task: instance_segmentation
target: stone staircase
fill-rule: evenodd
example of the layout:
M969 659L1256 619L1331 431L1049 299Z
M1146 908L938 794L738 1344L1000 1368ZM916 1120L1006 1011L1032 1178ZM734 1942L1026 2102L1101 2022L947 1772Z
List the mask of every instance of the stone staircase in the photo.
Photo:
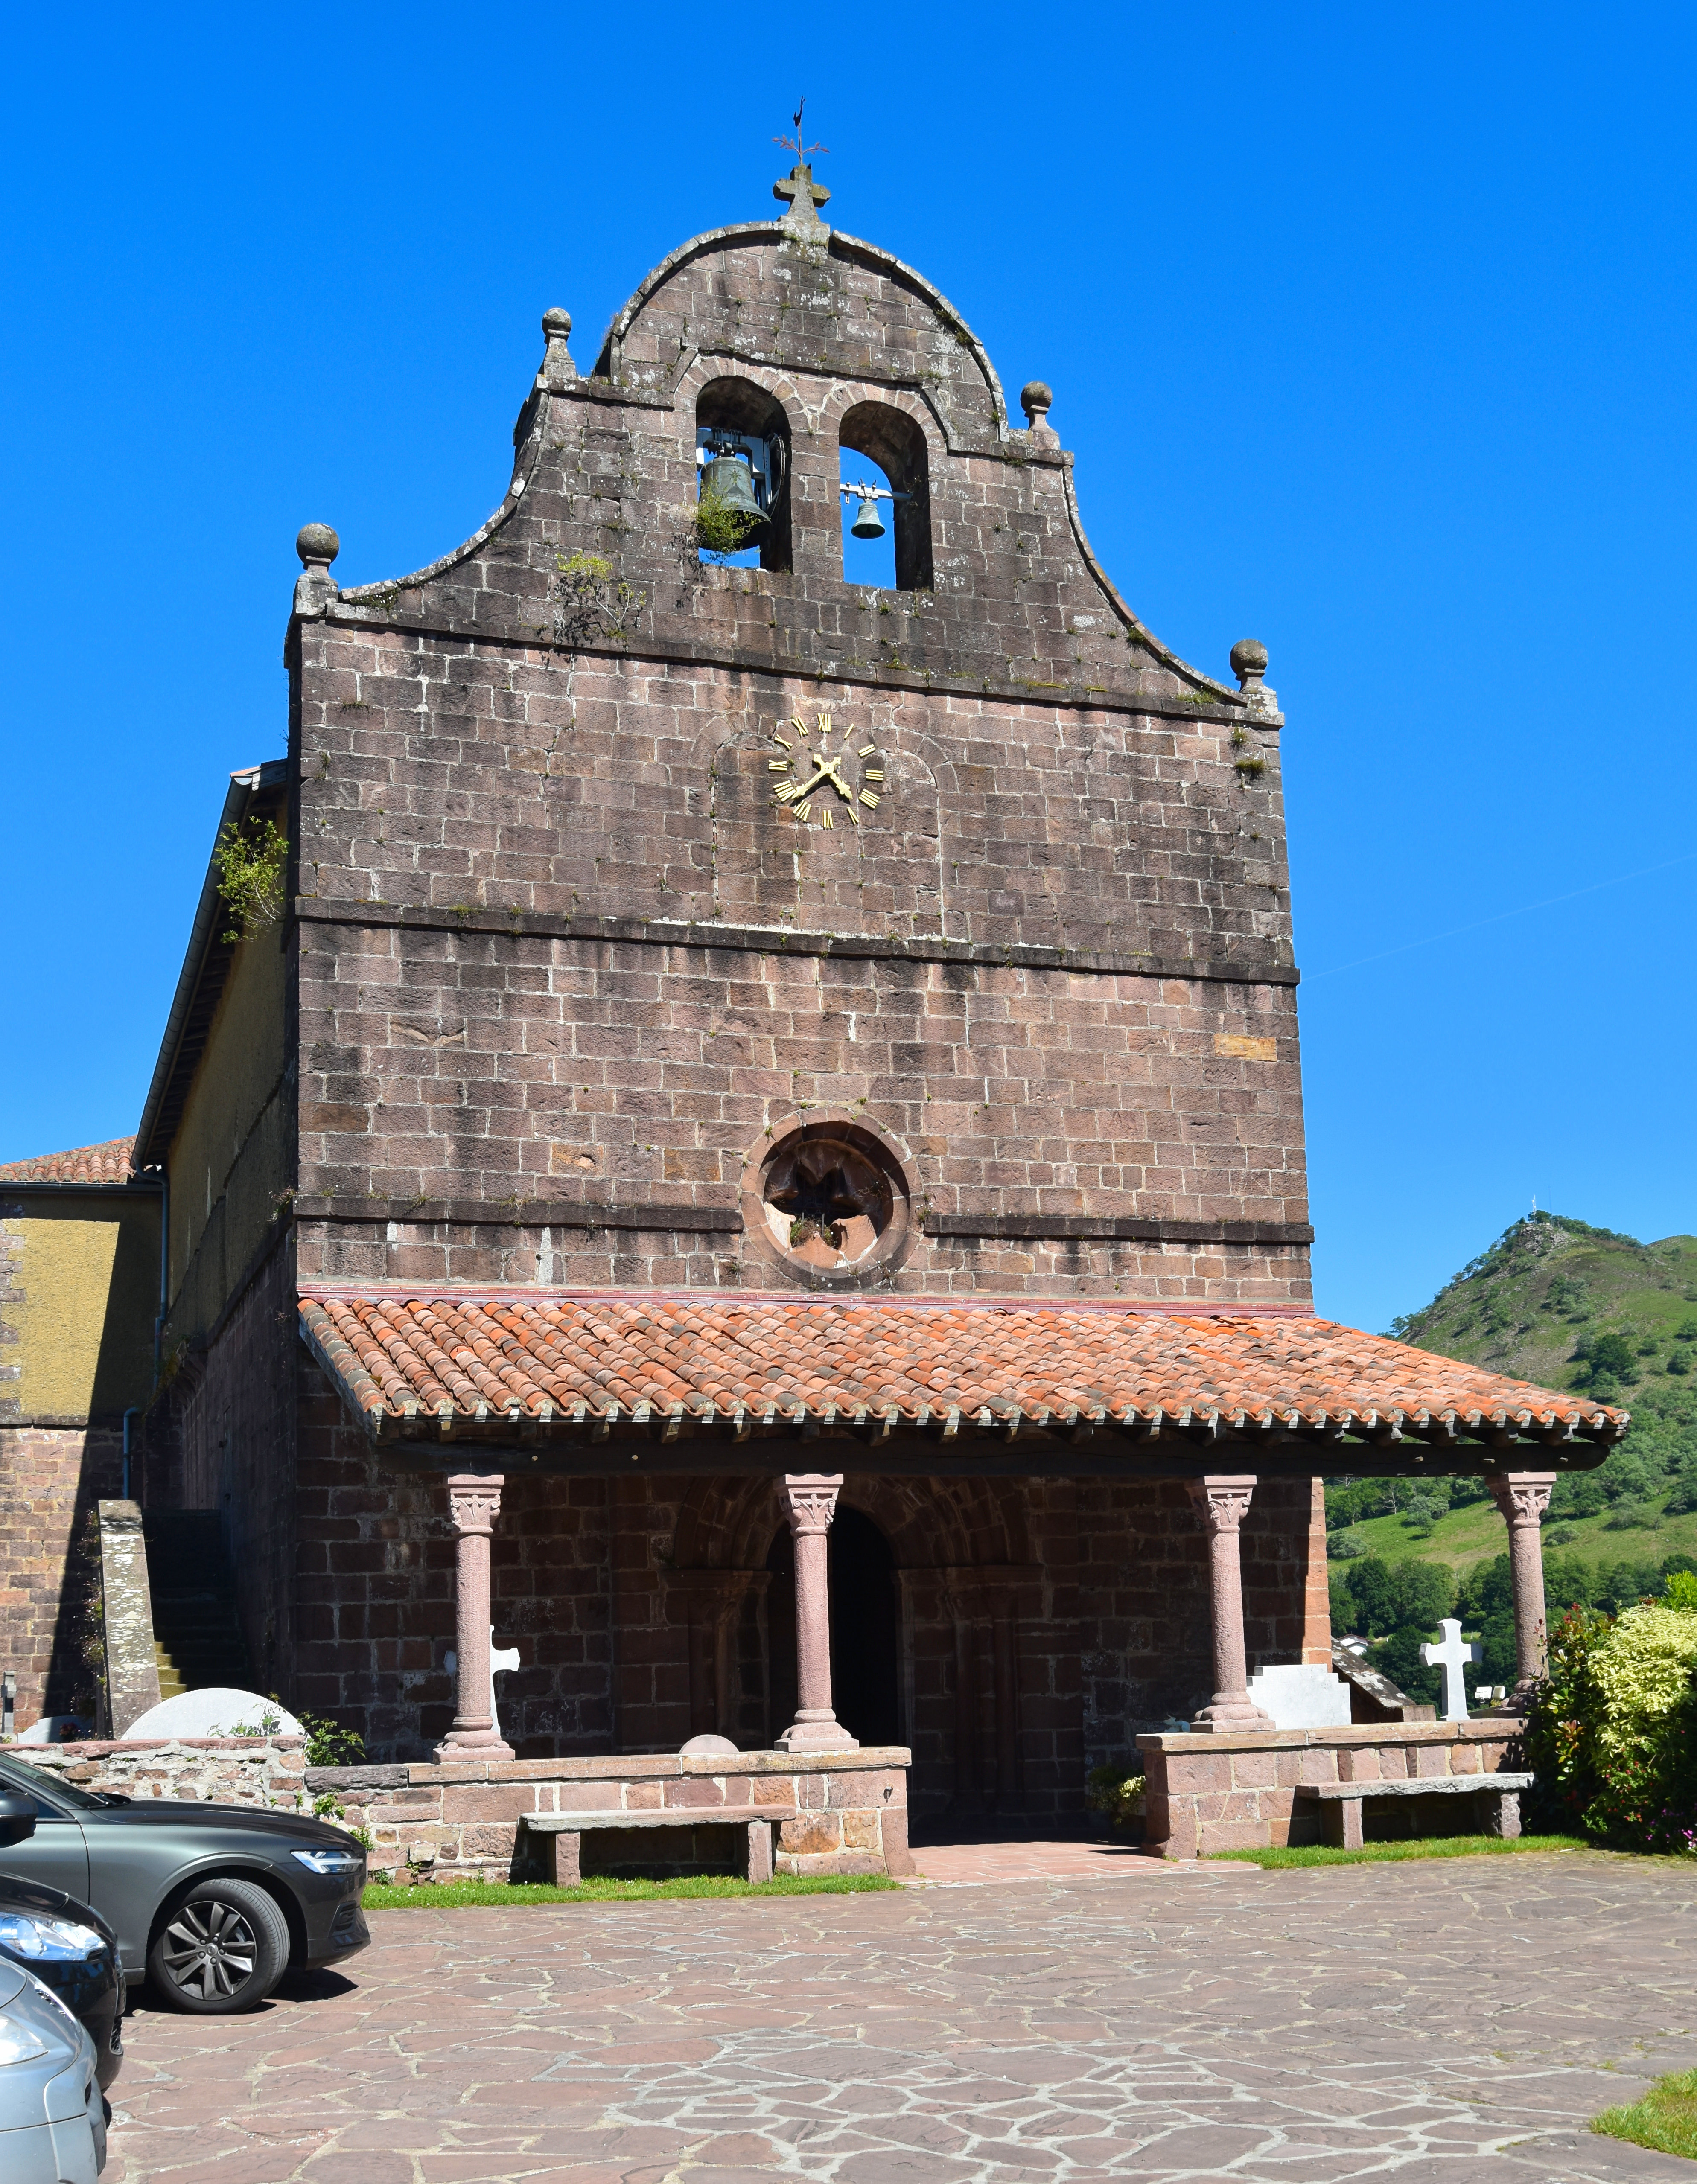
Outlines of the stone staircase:
M187 1691L219 1686L250 1688L251 1669L237 1610L234 1580L225 1545L221 1518L217 1511L149 1510L144 1513L143 1530L153 1610L154 1646L162 1700Z

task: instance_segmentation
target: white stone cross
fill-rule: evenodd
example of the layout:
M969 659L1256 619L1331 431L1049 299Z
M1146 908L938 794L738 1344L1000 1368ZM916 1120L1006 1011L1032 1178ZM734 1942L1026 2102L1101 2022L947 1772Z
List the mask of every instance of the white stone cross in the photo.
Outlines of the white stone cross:
M493 1724L498 1736L501 1734L498 1702L494 1680L496 1674L517 1669L522 1665L518 1649L515 1647L503 1651L496 1649L492 1624L489 1632L490 1708ZM455 1674L457 1669L457 1653L450 1649L444 1656L444 1667L449 1675Z
M1421 1657L1427 1665L1442 1665L1444 1672L1445 1690L1443 1719L1454 1721L1469 1719L1465 1693L1465 1669L1482 1658L1482 1648L1479 1643L1462 1641L1460 1621L1452 1617L1440 1620L1441 1643L1422 1642Z

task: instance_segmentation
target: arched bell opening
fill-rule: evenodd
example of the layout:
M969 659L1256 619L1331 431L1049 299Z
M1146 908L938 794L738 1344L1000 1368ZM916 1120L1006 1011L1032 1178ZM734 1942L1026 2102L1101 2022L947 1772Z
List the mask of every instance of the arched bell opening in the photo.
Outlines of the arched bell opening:
M879 403L861 403L846 411L840 430L841 484L847 488L863 482L873 489L868 495L843 493L844 580L907 591L929 590L934 582L927 448L923 428L903 411ZM881 577L862 572L873 565L857 558L862 550L878 550ZM888 536L881 545L873 524L882 523Z
M840 1502L828 1535L832 1703L838 1720L862 1745L898 1745L902 1740L900 1694L900 1625L895 1553L880 1527L865 1513ZM778 1528L766 1558L771 1741L795 1719L796 1703L793 1539L786 1524Z
M782 404L765 389L745 379L723 376L707 383L697 399L695 422L698 501L711 492L723 503L744 513L748 543L740 550L703 555L731 565L788 572L793 566L790 485L790 443L788 419Z

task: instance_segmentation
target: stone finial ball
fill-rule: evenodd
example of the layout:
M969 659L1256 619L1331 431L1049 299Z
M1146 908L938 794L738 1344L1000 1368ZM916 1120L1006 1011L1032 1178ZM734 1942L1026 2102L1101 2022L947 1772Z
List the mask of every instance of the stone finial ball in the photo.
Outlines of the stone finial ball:
M1240 677L1265 671L1269 662L1269 655L1266 646L1258 640L1246 639L1235 644L1230 653L1230 663L1232 669Z
M567 339L572 332L572 320L569 312L561 307L553 307L544 311L542 316L541 326L545 337Z
M334 561L339 553L339 538L334 529L325 524L311 523L304 526L298 534L296 543L297 553L304 566L327 565Z
M1030 424L1036 424L1044 417L1053 404L1052 389L1043 382L1035 381L1027 384L1021 391L1020 404Z

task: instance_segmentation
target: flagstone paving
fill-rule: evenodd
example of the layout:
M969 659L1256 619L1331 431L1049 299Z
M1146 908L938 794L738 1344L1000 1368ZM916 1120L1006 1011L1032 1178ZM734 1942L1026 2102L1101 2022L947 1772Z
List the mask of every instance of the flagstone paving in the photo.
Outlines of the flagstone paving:
M1610 2184L1693 2176L1691 2165L1588 2135L1583 2120L1665 2070L1697 2066L1697 1872L1579 1852L1289 1871L1105 1861L1094 1871L855 1897L375 1914L376 1943L347 1972L299 1978L265 2010L232 2021L134 2015L106 2184L725 2184L800 2176L838 2184L1060 2184L1231 2178L1247 2184L1318 2184L1390 2175L1404 2184Z

